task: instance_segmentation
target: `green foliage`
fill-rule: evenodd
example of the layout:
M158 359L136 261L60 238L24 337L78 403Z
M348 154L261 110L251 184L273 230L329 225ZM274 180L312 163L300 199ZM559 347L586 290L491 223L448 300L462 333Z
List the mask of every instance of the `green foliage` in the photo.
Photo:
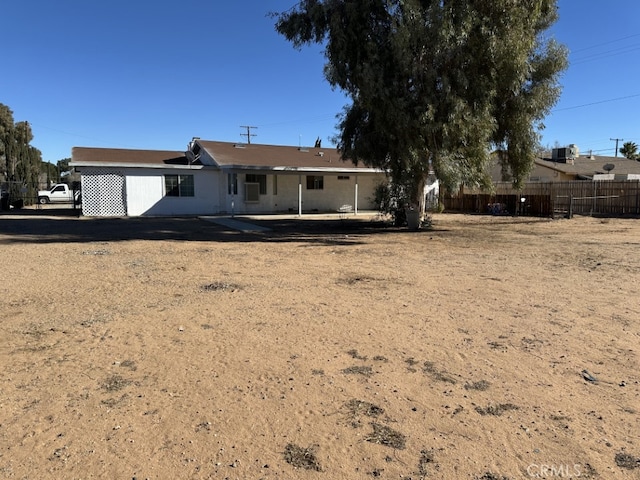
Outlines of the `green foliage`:
M29 143L34 139L29 123L25 121L14 123L12 111L6 105L0 104L0 177L7 184L11 202L25 204L37 196L38 178L41 171L41 152Z
M638 153L638 146L635 142L627 141L623 145L618 151L625 157L634 160L639 160L640 156Z
M71 160L71 158L66 158L59 160L57 164L58 171L61 177L64 174L68 174L71 170L72 169L68 166Z
M521 183L532 167L542 121L559 96L558 76L567 66L566 49L543 35L557 18L556 0L394 0L303 0L287 12L276 14L276 29L298 48L311 43L325 43L325 75L331 86L345 91L352 101L341 114L336 142L341 153L352 161L386 169L395 183L406 185L407 177L411 181L410 194L419 196L431 161L439 180L450 189L459 185L488 186L490 181L487 171L492 147L504 151L504 166L510 171L516 185ZM411 202L416 205L419 201L414 195Z
M54 183L58 183L58 171L57 166L49 162L42 162L40 168L41 174L45 177L46 181L46 185L47 187Z
M375 188L373 201L381 213L391 216L395 225L400 226L406 223L406 214L405 209L408 205L410 201L405 189L399 184L392 182L387 183L380 183Z

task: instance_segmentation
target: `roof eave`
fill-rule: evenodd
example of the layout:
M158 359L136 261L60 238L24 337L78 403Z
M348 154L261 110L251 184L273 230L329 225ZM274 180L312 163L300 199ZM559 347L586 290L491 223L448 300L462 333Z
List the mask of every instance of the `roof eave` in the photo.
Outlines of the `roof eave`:
M292 166L270 166L242 165L229 164L225 165L221 165L219 169L226 170L250 170L255 171L259 170L264 171L288 173L317 173L360 174L372 174L385 173L384 170L373 168L347 168L314 167Z
M219 169L216 167L204 165L185 164L181 165L171 164L147 163L108 162L83 162L81 161L77 162L71 161L69 164L70 167L82 168L91 167L96 167L100 168L104 167L111 168L139 168L162 169L181 169L198 170L207 168L208 169Z

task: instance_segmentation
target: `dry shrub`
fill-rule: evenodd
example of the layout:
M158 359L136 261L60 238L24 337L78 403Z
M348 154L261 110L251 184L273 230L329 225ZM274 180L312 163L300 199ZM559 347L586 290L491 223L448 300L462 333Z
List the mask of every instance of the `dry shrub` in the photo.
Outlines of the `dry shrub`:
M631 469L629 470L640 468L640 458L637 458L632 455L626 453L620 452L615 455L615 461L616 465L622 468Z
M305 448L290 443L285 447L284 458L286 462L297 468L302 468L307 470L322 471L320 464L316 456L316 450L317 446L312 446Z
M376 423L371 423L374 431L366 437L365 440L372 443L388 446L400 450L404 449L406 445L406 437L401 433L392 429L388 426Z

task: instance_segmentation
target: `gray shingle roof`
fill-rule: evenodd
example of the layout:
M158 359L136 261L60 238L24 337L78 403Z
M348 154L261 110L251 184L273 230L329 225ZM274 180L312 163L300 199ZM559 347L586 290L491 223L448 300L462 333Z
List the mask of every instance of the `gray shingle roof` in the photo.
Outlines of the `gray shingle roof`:
M591 177L595 174L600 174L609 173L604 169L604 165L610 164L614 166L610 173L620 175L633 174L640 174L640 162L622 157L594 156L585 156L578 157L573 160L573 164L569 163L565 163L555 162L549 158L535 159L538 165L553 169L564 173Z
M230 169L246 169L270 171L315 172L329 171L351 173L374 173L380 170L367 167L362 164L356 165L349 161L344 161L335 148L302 148L296 147L253 144L243 144L201 140L195 141L203 150L195 164ZM185 152L81 147L73 147L71 166L102 166L155 167L189 165Z
M188 163L184 152L176 151L144 150L122 149L83 147L73 147L71 165L74 166L91 166L98 165L109 166L130 165L137 166L154 165L158 166L165 165L187 165Z

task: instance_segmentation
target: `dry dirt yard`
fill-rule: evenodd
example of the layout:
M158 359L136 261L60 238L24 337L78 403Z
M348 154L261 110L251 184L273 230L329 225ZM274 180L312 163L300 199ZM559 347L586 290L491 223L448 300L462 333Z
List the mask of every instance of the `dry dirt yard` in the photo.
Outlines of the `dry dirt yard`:
M23 216L0 215L0 479L405 479L640 478L640 220L581 218L566 220L436 214L432 230L413 232L384 227L365 215L356 220L252 220L273 230L261 233L241 233L201 219L94 219L52 216L46 211Z

